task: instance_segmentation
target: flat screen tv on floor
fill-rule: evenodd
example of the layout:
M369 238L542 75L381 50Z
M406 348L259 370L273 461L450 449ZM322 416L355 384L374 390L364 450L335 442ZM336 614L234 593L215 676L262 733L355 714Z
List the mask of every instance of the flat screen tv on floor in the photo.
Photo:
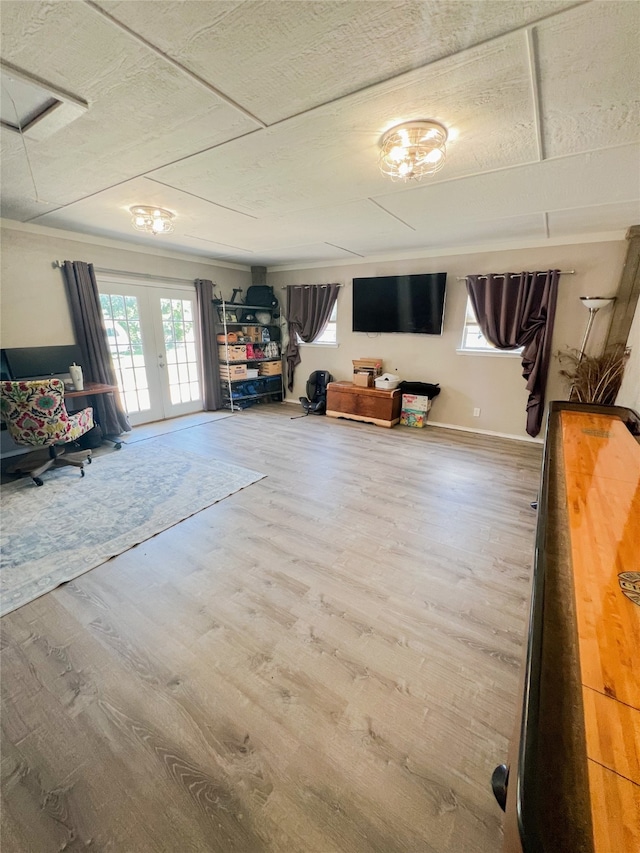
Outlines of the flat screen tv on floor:
M353 278L353 331L375 333L404 333L440 335L442 331L444 312L446 281L446 273L420 274L358 278Z
M38 379L50 377L68 375L71 363L81 364L82 358L79 346L73 345L15 348L3 350L3 370L6 369L11 379Z

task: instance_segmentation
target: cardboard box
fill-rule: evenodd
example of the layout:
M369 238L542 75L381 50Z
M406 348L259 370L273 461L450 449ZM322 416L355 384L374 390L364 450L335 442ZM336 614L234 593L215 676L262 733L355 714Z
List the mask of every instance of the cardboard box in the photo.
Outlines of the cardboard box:
M401 409L400 424L403 425L414 428L422 428L426 425L427 419L427 413L424 412Z
M220 364L220 377L224 380L234 380L247 378L247 369L246 365L232 365Z
M418 395L402 394L402 409L407 411L422 412L427 413L431 407L431 400L426 396Z
M373 387L373 377L370 373L364 372L357 372L353 374L353 384L357 386L364 387Z
M354 374L358 372L365 372L369 373L374 377L382 375L382 358L362 358L352 360Z
M254 343L262 343L262 327L258 326L243 326L243 332L244 336L248 337Z
M282 372L282 365L280 361L274 361L272 362L266 362L259 365L260 376L271 376L280 375Z
M218 346L219 360L237 361L246 360L247 357L246 352L246 345L225 345L221 346Z

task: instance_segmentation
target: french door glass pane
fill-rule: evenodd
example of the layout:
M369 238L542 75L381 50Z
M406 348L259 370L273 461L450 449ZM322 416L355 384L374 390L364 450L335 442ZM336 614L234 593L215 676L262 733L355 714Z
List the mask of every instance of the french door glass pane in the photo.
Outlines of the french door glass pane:
M162 324L167 365L171 404L184 403L200 399L200 392L192 304L190 300L161 298Z
M116 373L117 382L127 411L131 414L151 409L148 380L142 346L141 322L137 297L103 293L99 296L107 334L108 342Z

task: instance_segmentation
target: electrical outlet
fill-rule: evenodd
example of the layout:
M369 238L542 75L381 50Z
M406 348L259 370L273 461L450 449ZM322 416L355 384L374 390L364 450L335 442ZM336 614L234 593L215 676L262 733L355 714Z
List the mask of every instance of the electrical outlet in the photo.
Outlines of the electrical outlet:
M481 413L481 409L478 407L477 407L473 409L473 416L475 417L479 417Z

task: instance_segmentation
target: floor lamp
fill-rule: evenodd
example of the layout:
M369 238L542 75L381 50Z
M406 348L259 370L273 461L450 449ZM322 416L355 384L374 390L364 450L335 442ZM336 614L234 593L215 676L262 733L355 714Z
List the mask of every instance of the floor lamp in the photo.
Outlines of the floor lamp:
M589 310L589 317L580 349L579 363L581 362L586 350L587 343L591 332L595 316L600 309L615 301L615 297L580 297L581 302Z

